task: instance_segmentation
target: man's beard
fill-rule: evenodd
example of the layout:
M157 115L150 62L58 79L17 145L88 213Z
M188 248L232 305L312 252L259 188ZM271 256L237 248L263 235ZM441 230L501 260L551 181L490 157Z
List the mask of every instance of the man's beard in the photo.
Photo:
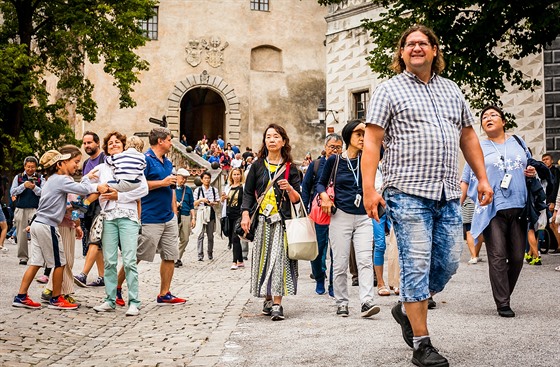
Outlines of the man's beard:
M96 153L100 150L99 149L98 147L93 150L90 148L91 149L86 148L85 150L86 154L88 154L90 156L94 156L92 155L98 154Z

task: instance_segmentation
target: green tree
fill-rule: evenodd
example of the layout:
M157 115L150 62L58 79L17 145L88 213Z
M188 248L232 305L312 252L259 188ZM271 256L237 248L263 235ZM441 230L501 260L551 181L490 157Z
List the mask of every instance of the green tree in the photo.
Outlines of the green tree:
M23 156L55 147L67 142L77 143L68 122L69 112L79 114L87 121L94 120L97 106L92 97L94 87L84 74L84 63L102 64L104 72L112 76L120 95L120 108L131 107L136 105L132 97L133 85L139 81L138 73L148 68L148 63L140 58L134 51L145 44L146 40L138 23L150 17L157 0L0 0L0 171L9 172L20 168ZM56 94L49 94L47 90L55 89L46 85L45 76L57 77Z
M479 109L490 103L501 105L499 95L515 88L530 90L539 85L541 81L529 78L519 69L514 66L514 61L535 53L541 52L544 46L551 43L560 33L560 1L540 0L498 0L480 1L460 0L456 1L432 0L372 0L372 2L385 8L378 20L366 19L361 22L370 33L373 43L377 45L368 58L372 70L385 78L394 74L388 67L401 32L415 23L423 24L433 29L439 37L447 66L443 74L458 83L465 93L473 108ZM318 0L323 5L344 3L342 0Z

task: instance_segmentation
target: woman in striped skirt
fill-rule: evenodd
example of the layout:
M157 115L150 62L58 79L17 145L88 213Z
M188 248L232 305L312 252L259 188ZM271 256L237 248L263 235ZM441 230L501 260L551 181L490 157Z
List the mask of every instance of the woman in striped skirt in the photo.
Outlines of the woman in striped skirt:
M284 319L283 309L281 305L282 296L295 295L297 290L297 262L288 258L283 220L291 217L290 203L296 203L300 201L300 177L296 166L292 164L290 140L284 128L275 124L270 124L263 134L263 145L258 154L258 159L251 167L245 184L243 197L241 226L245 232L249 231L251 224L251 215L255 210L259 210L254 220L258 221L252 251L251 294L257 297L265 297L263 308L263 314L270 316L273 321ZM271 187L266 190L269 183L279 174ZM259 207L255 207L262 194L263 198Z

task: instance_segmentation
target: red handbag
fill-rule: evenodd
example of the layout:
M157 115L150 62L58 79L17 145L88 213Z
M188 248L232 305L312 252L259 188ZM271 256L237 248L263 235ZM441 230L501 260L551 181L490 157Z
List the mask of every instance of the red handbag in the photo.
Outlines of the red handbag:
M313 199L311 205L311 209L309 217L313 222L319 225L329 225L331 217L329 214L325 214L322 209L321 205L322 203L319 194L316 194ZM339 156L337 155L335 166L333 170L329 179L329 183L326 189L327 194L334 203L335 192L334 188L336 176L339 160Z

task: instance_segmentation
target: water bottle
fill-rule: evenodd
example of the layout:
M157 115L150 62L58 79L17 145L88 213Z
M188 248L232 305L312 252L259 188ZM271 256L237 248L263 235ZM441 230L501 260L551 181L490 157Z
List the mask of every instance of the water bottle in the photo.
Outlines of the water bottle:
M78 210L73 210L71 213L71 217L72 221L75 221L79 219L79 216L80 214Z

